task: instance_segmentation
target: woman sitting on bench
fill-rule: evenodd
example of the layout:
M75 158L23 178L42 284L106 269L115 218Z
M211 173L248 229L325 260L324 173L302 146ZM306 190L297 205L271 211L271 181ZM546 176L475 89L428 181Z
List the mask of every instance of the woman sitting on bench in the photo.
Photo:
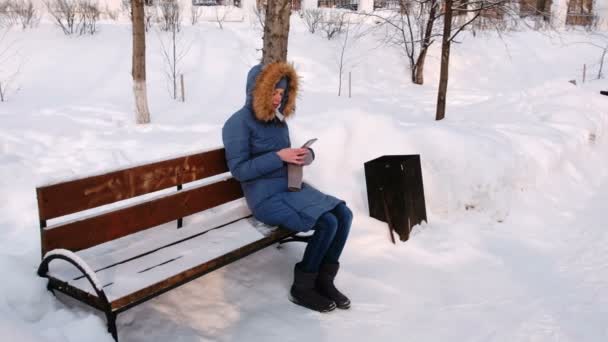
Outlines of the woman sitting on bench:
M228 166L232 174L241 184L248 205L256 219L270 225L278 225L297 232L315 231L306 247L302 261L295 265L293 284L290 291L290 300L299 305L321 312L327 312L337 308L346 309L350 307L350 300L334 287L334 280L339 268L339 258L348 236L353 214L343 201L319 191L305 183L301 183L302 166L310 164L314 158L314 152L309 148L291 148L288 127L285 121L294 112L298 86L298 77L293 67L287 63L277 62L265 66L257 65L250 70L247 77L246 100L244 107L232 115L223 126L222 135Z

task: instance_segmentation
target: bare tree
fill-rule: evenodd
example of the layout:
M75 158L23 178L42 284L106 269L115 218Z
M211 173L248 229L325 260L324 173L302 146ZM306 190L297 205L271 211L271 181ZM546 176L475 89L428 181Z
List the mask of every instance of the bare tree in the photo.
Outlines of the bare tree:
M595 46L600 48L602 51L599 63L599 67L597 77L598 80L603 78L603 69L606 55L608 52L608 44L607 44L603 46L595 45Z
M168 32L180 31L182 19L181 14L181 8L177 0L163 0L160 4L160 8L162 15L161 30Z
M15 45L15 40L9 40L8 36L11 30L11 26L8 26L0 31L0 102L4 102L7 101L7 96L13 87L13 83L19 74L22 66L23 60L19 55L19 52Z
M127 14L129 19L132 21L132 11L131 4L132 0L121 0L121 6L122 12Z
M253 13L254 13L261 28L264 30L264 28L266 17L266 6L262 4L258 4L260 5L254 5L252 9Z
M479 18L483 14L489 11L500 11L502 7L507 5L509 0L488 0L470 1L464 2L464 0L445 0L445 6L444 25L442 39L441 66L440 73L440 79L437 99L436 120L442 120L445 116L446 107L447 89L449 78L449 64L451 44L464 29ZM452 18L455 11L468 13L472 13L472 17L464 23L453 29L452 26Z
M9 1L3 0L5 1L0 1L0 18L4 19L3 18L9 10L9 4L8 6ZM3 21L0 21L0 24L3 24Z
M506 0L452 0L449 7L443 0L399 0L397 9L364 14L373 17L380 23L379 28L385 28L384 41L389 44L396 46L402 51L408 62L412 83L419 84L424 84L424 68L428 50L438 37L442 37L442 33L434 24L443 18L445 23L446 9L450 7L450 16L458 18L450 26L450 43L458 34L472 23L474 23L484 14L483 18L489 17L489 12L505 8L510 1ZM487 24L491 22L497 27L503 23L501 16L501 20L486 20Z
M91 0L45 0L46 7L56 23L63 31L67 35L77 34L81 35L88 34L95 34L97 31L96 23L100 15L100 11L96 2Z
M436 120L442 120L445 116L445 111L448 81L449 77L449 66L450 48L451 46L450 41L452 26L452 15L453 11L451 9L453 4L453 0L445 0L446 12L444 18L444 27L442 40L441 61L440 78L436 111Z
M364 15L373 17L380 22L379 28L384 28L385 32L384 39L386 43L396 46L402 51L408 62L410 73L410 77L412 82L420 85L424 83L424 69L427 53L430 46L434 43L434 39L441 35L434 26L436 20L442 16L440 12L440 0L425 0L415 1L399 0L399 10L383 11L379 13L364 14Z
M191 23L193 26L198 24L199 20L203 13L203 6L198 6L192 5L191 8Z
M185 44L181 35L176 29L168 33L169 37L170 38L166 40L159 36L161 50L165 64L165 73L170 85L169 89L172 97L176 101L178 98L178 81L182 72L180 68L181 63L188 53L192 44Z
M55 21L56 25L60 27L66 35L70 35L78 31L75 29L77 17L78 5L77 0L45 0L45 4L47 8L49 13Z
M230 4L225 5L227 6L215 6L214 10L215 12L215 20L217 23L220 29L223 30L223 25L226 20L227 17L232 11L233 6Z
M601 51L599 60L597 64L598 68L597 79L602 79L604 76L604 67L605 59L608 54L608 37L605 33L599 32L590 32L589 34L588 41L579 41L568 44L569 45L585 45L592 46L596 48Z
M265 64L278 61L286 61L287 57L289 29L290 27L291 0L274 0L268 2L266 10L266 18L264 27L263 44L263 52L262 63Z
M601 50L601 56L598 64L599 64L598 72L597 77L598 80L603 78L603 70L606 56L608 53L608 38L605 34L601 33L592 33L592 37L593 36L600 38L600 42L594 42L592 41L587 43Z
M18 24L18 19L14 12L13 13L12 7L13 1L9 0L0 1L0 28L11 27Z
M323 11L320 9L306 9L301 11L302 15L301 16L306 24L310 33L314 34L319 26L323 20Z
M116 21L118 20L120 11L116 9L112 9L106 4L104 9L103 12L106 18L111 20Z
M145 28L145 32L148 32L152 27L155 22L158 23L160 22L160 18L158 16L157 12L158 6L155 4L150 6L146 5L144 7L144 12Z
M99 19L101 13L96 2L92 0L80 0L79 5L80 30L79 33L80 35L87 34L95 34L97 31L97 26L96 24Z
M361 39L369 33L360 22L353 21L351 16L345 15L344 18L344 27L343 31L339 36L338 42L339 46L337 60L339 81L338 90L338 96L341 96L344 76L346 74L345 69L350 68L356 65L358 61L366 58L366 52L361 50L358 51L354 56L350 53L358 42ZM375 50L374 46L370 51Z
M133 41L132 72L136 114L136 122L139 124L150 123L150 114L148 108L146 80L146 67L145 50L146 52L145 37L144 8L144 0L132 0L132 31Z
M420 51L416 59L412 73L413 83L422 85L424 82L424 67L428 50L434 41L434 32L433 30L435 21L438 17L439 7L439 0L430 0L420 4L420 12L422 13L428 10L429 12L426 20L418 20L421 29L420 34L419 45ZM413 48L411 52L415 52ZM422 16L417 17L422 19ZM413 61L412 57L411 61Z
M40 13L35 7L31 0L20 0L12 2L12 9L21 25L22 29L32 28L38 24L40 20Z
M344 32L345 31L341 46L341 49L339 61L339 79L338 96L341 96L343 73L345 63L345 57L347 48L349 41L350 25L350 21L349 19L346 23Z
M342 33L345 27L345 17L346 13L344 12L330 11L325 17L321 24L321 29L325 35L325 36L329 41L339 34Z
M179 30L181 18L177 17L174 17L175 20L170 23L170 29L168 33L169 38L165 41L162 32L158 32L161 49L166 68L165 73L170 84L171 84L170 89L173 99L176 100L178 91L178 80L180 77L181 71L179 67L183 58L187 55L192 44L183 44L183 37Z

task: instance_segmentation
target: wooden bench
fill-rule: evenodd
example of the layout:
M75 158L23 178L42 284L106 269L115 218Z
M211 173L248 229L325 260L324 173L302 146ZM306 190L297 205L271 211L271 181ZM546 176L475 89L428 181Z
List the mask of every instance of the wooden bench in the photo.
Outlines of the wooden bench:
M109 331L117 342L116 316L120 313L181 285L275 243L294 239L292 232L279 227L269 227L253 219L245 203L240 185L228 172L223 148L139 166L90 177L39 187L37 193L40 222L42 261L38 270L39 276L48 278L48 290L59 291L105 313ZM48 220L61 221L46 225ZM183 226L184 217L190 223ZM51 264L55 259L64 261ZM74 219L74 213L81 213Z

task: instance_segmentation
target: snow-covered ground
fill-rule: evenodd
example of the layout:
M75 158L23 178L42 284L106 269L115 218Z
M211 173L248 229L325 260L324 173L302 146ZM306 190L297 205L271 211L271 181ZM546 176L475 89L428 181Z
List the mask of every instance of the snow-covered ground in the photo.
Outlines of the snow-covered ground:
M321 189L345 199L356 214L351 236L344 253L338 283L353 300L352 310L318 314L294 305L286 299L294 264L300 257L304 246L292 244L281 249L268 248L118 316L121 341L299 341L304 340L399 341L608 341L608 235L603 224L608 201L608 98L598 94L608 86L604 80L581 83L583 63L589 68L588 79L596 74L601 51L589 45L573 43L589 40L585 34L568 31L560 33L513 32L500 39L495 34L463 35L462 44L453 45L447 118L440 122L434 121L439 56L438 45L429 54L425 86L410 85L406 62L395 49L380 47L370 35L347 50L347 71L352 71L352 97L337 97L338 43L308 33L298 17L293 18L289 57L295 64L303 85L296 115L290 125L294 145L316 136L316 161L306 169L306 178ZM223 31L213 22L184 27L182 47L190 47L181 67L186 79L186 104L170 100L157 31L148 35L148 84L152 124L137 127L132 113L130 27L124 24L103 24L94 37L68 38L50 23L28 31L11 31L3 41L17 55L10 64L21 66L4 103L0 103L0 264L4 276L0 286L0 333L5 341L110 341L102 315L65 297L53 298L35 272L40 259L35 187L52 181L88 175L221 145L220 129L225 119L244 103L245 75L259 56L261 32L247 21L225 24ZM391 245L385 224L368 217L363 162L385 154L421 154L429 223L416 228L410 242ZM577 78L578 86L567 82Z

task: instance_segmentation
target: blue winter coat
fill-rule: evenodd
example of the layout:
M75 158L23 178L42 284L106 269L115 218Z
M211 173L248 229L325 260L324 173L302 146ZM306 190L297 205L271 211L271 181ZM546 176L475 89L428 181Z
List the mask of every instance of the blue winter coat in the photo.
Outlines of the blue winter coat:
M322 214L333 209L342 201L334 197L324 194L304 182L300 191L292 192L287 189L287 164L282 161L276 152L282 149L291 147L287 123L277 119L271 101L274 85L283 77L288 78L288 86L279 110L287 117L293 113L297 91L297 76L291 65L284 63L274 63L264 67L258 65L252 68L248 74L246 91L247 97L245 106L231 116L224 125L222 135L228 166L234 178L240 181L247 203L253 214L258 220L271 225L280 225L293 231L307 231L311 229Z

